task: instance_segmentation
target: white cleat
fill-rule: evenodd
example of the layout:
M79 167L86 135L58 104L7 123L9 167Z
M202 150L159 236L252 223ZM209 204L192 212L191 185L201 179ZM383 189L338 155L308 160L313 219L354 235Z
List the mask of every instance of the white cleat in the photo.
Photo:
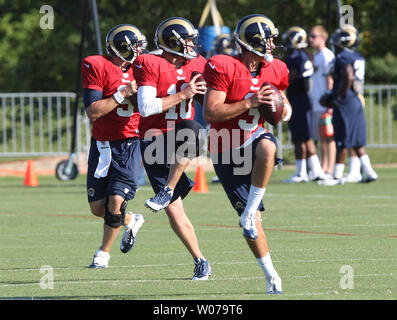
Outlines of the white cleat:
M322 171L317 174L312 173L312 170L309 174L309 180L312 181L317 181L326 180L330 177L327 175L323 172Z
M334 179L320 180L316 182L320 185L327 186L343 185L346 182L342 179L344 178L340 179L332 178Z
M279 276L275 276L268 280L267 281L267 287L266 294L282 294L282 284L281 279Z
M140 229L144 222L144 218L143 218L142 214L138 214L130 213L131 217L131 220L129 224L124 227L125 229L120 246L120 250L124 253L128 253L133 247L135 243L138 230Z
M333 175L328 173L325 173L325 180L329 180L334 179Z
M361 174L356 175L348 174L347 175L343 177L343 180L348 183L357 183L361 181L362 181L362 177Z
M361 182L364 183L369 183L377 180L378 178L378 176L375 171L370 172L372 173L365 173L365 172L363 173Z
M308 175L300 175L294 174L294 175L287 179L283 180L283 183L296 183L309 182L309 178Z

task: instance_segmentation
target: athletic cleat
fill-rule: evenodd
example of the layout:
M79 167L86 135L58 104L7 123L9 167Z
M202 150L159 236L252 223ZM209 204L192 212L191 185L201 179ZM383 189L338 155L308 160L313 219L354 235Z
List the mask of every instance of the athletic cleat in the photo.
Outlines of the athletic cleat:
M214 183L220 183L219 177L217 176L216 176L212 178L211 182Z
M108 264L110 257L109 253L99 250L98 249L93 258L93 260L89 268L99 269L104 268L108 268Z
M309 177L306 175L301 176L301 175L294 174L294 175L287 179L283 180L283 183L296 183L309 182Z
M333 174L325 173L325 180L327 180L334 179Z
M240 226L242 226L243 230L243 236L247 239L251 241L255 241L258 236L258 232L256 226L256 221L257 217L255 212L249 213L251 212L243 212L240 217Z
M194 274L192 278L192 280L208 280L209 276L210 276L212 271L208 261L201 258L195 258L194 260L195 266L194 270Z
M127 253L132 249L134 245L136 240L136 236L138 231L142 225L144 221L143 215L139 214L135 214L131 213L131 222L123 228L125 228L125 230L121 240L120 249L123 253Z
M350 183L357 183L362 181L362 177L361 174L356 175L348 174L342 178L345 182Z
M332 178L334 179L322 180L317 181L317 182L319 185L328 186L342 185L346 182L342 179L344 178L340 179Z
M155 212L157 212L165 208L170 204L173 194L173 193L172 189L166 186L165 186L161 188L161 190L155 196L145 201L145 206Z
M281 278L279 276L275 276L268 280L267 283L267 289L266 294L282 294Z
M378 179L378 175L374 172L371 174L363 173L362 178L361 183L369 183L377 180Z
M316 181L327 180L328 178L328 177L325 173L321 172L317 175L314 175L311 171L309 175L309 180L312 181Z

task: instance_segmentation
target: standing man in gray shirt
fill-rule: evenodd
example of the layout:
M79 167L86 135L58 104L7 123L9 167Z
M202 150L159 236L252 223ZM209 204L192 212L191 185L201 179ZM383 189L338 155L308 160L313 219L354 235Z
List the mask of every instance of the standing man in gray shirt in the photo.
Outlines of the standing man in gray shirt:
M312 84L313 86L309 94L312 100L313 130L314 140L320 143L322 169L328 175L332 176L334 168L336 156L336 146L333 137L322 137L320 133L321 117L327 112L332 116L332 108L328 109L320 104L320 98L323 94L332 89L333 83L332 77L330 74L331 63L335 57L333 52L325 46L328 37L328 33L324 27L320 25L315 25L310 31L309 40L310 46L316 50L313 56L314 72L312 76Z

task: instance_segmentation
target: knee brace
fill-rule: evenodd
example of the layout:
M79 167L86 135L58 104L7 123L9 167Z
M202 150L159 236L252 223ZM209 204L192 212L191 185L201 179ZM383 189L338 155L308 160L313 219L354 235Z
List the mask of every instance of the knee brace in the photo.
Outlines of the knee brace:
M203 152L206 138L205 135L204 130L198 122L194 120L183 120L177 124L175 129L176 133L176 141L175 145L178 156L193 159L199 156ZM178 149L182 146L182 151ZM183 137L183 139L180 138Z
M104 220L105 224L111 227L112 228L116 229L124 225L126 210L127 205L127 201L125 199L121 205L120 210L121 214L114 214L109 211L108 206L108 201L107 199L105 206L105 215Z

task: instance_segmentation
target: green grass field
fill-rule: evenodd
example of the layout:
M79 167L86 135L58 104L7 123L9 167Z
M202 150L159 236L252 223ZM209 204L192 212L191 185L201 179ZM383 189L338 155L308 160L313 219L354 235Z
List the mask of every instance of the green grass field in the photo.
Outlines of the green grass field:
M80 175L75 181L61 182L54 177L39 177L39 187L24 187L22 177L0 178L0 299L92 299L185 300L355 300L359 299L392 300L397 299L397 169L377 169L380 179L372 184L351 184L327 187L311 183L296 185L284 185L281 181L293 173L287 169L275 171L264 198L266 209L263 220L274 264L283 281L283 296L270 296L265 294L266 284L262 272L243 239L237 216L232 209L220 184L209 184L209 192L205 194L191 193L185 201L185 207L196 229L202 251L211 264L213 273L209 281L195 282L189 280L193 273L193 260L169 227L166 215L162 212L155 214L144 208L143 203L153 193L149 186L141 187L133 201L129 202L128 210L144 213L145 223L139 233L134 249L125 256L119 249L121 232L113 245L109 269L97 270L87 268L101 242L103 222L90 214L86 200L85 176ZM51 267L54 275L53 289L45 287L47 271L39 272L45 266Z

